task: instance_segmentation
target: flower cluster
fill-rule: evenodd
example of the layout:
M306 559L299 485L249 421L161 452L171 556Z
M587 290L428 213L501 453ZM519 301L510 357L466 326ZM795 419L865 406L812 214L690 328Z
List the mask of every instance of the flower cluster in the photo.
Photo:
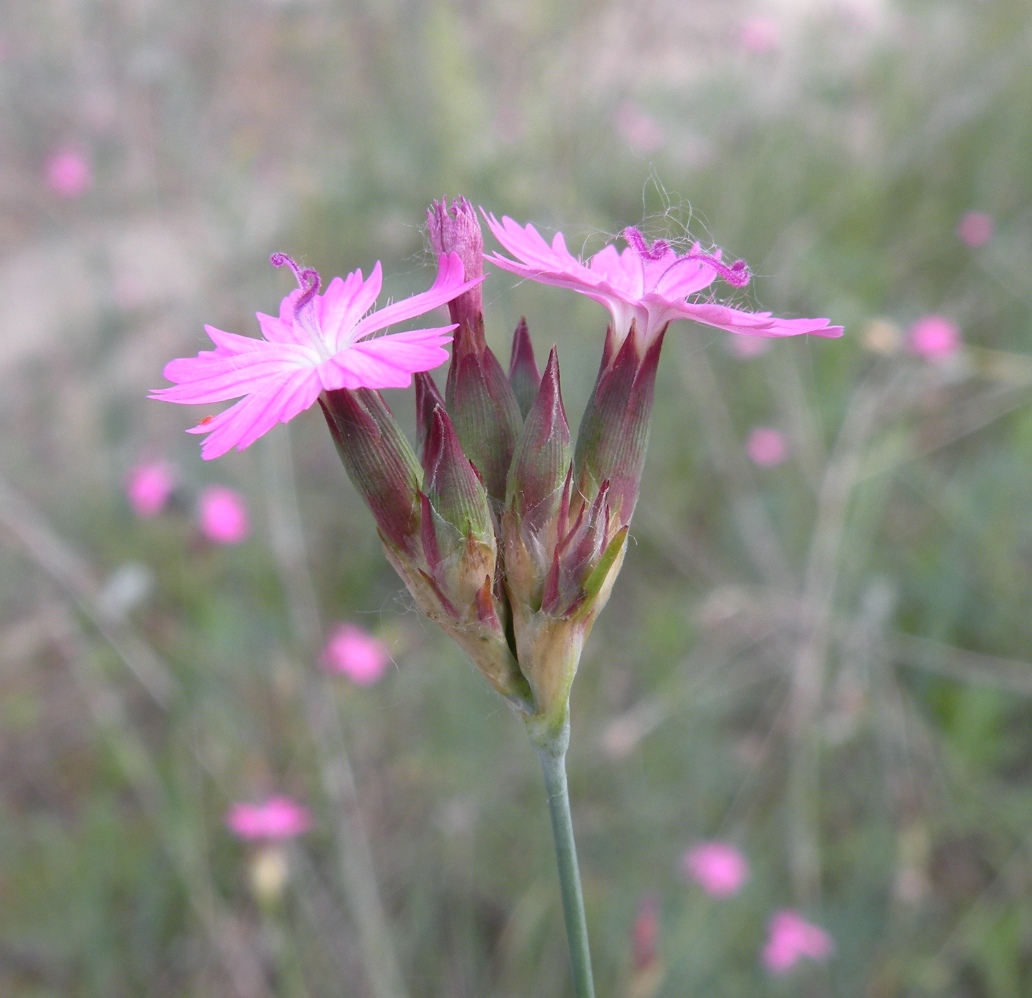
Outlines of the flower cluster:
M623 231L624 249L610 244L585 262L571 255L560 233L549 243L531 226L481 213L504 251L485 256L479 215L466 199L436 203L428 212L428 230L438 262L438 276L430 290L370 313L382 285L379 262L366 280L360 271L332 280L320 296L320 275L277 253L271 263L291 268L300 286L283 299L278 318L258 313L261 340L206 327L215 349L169 363L164 373L173 386L152 393L158 399L195 405L240 400L190 430L207 435L201 452L208 459L248 446L276 425L319 403L346 471L373 514L386 553L423 613L442 627L468 654L496 689L524 716L539 745L567 730L569 693L584 643L621 566L643 471L660 350L671 322L686 319L745 336L842 335L827 319L783 319L718 303L711 290L717 280L739 289L750 281L748 266L696 245L681 254L663 239L649 243L636 228ZM610 316L595 384L574 444L562 397L558 358L554 347L540 371L525 322L517 326L507 371L485 342L482 288L484 258L504 271L585 295L606 307ZM410 446L379 391L414 382L418 425L417 448ZM451 324L372 336L447 303ZM443 393L428 372L445 362L449 337L453 347Z
M779 909L768 920L766 940L760 955L760 960L765 969L774 976L785 976L803 960L822 962L831 957L835 950L834 940L825 930L805 920L802 915L792 909ZM683 878L699 885L704 892L717 901L724 901L738 894L749 880L749 862L740 850L729 842L711 841L697 844L683 854L680 865Z

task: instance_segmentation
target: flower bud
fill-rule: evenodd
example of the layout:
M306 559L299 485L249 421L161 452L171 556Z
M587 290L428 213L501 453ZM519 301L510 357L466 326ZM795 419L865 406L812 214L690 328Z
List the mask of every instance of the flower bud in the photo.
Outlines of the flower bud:
M422 372L414 375L417 446L421 461L425 466L425 452L426 440L433 422L433 411L437 406L444 407L445 402L430 373Z
M434 202L427 213L428 232L431 244L437 256L453 252L457 254L463 263L466 281L479 279L483 274L483 241L481 227L474 208L466 198L453 199L450 210L446 198ZM449 312L453 322L473 326L479 324L482 338L483 322L483 302L481 288L479 284L449 302Z
M352 482L374 515L385 547L410 555L416 554L420 519L419 489L422 473L412 449L379 392L368 389L349 390L341 389L324 392L319 401L340 458Z
M571 450L570 435L562 401L556 352L553 348L535 400L527 415L508 476L505 510L502 515L506 585L511 601L535 611L540 607L544 581L551 564L553 552L559 540L564 499L569 500L564 488L571 476Z
M609 503L609 483L604 481L590 506L582 505L576 520L556 546L543 593L542 610L554 617L571 618L582 610L596 614L604 605L623 558L624 547L629 527L614 524Z
M535 533L540 533L555 516L571 461L571 437L562 399L557 353L553 347L534 402L529 411L519 438L508 477L506 495L506 507L513 510L519 520Z
M478 336L466 325L461 325L454 335L452 360L446 386L447 408L464 451L479 472L492 499L500 504L504 499L507 475L522 421L519 406L508 379L496 357L483 340L482 319Z
M521 318L515 329L513 340L509 371L509 380L523 416L526 416L536 396L541 378L533 353L533 349L525 319Z
M433 509L459 536L469 536L484 544L494 544L494 529L486 491L477 473L462 450L451 422L443 408L439 405L434 408L431 419L432 424L426 440L424 460L424 490Z
M661 330L647 346L633 322L629 332L617 350L612 332L608 331L603 357L596 383L582 419L576 447L577 493L590 502L604 482L609 482L609 506L620 525L629 524L638 496L647 447L653 403L656 373L665 330Z

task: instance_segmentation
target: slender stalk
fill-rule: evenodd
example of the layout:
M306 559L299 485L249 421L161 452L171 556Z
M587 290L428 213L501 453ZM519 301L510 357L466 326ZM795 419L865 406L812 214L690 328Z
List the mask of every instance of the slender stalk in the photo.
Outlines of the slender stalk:
M356 924L358 944L374 998L407 998L408 994L395 952L388 918L376 875L369 837L362 820L357 783L346 744L345 732L326 676L306 680L301 687L301 704L317 750L317 763L324 792L335 815L334 832L345 898ZM322 631L317 599L308 566L294 480L289 434L285 432L271 436L263 450L271 516L271 539L292 619L295 642L309 661L314 661L318 653L318 637Z
M546 744L535 743L542 765L554 838L575 998L595 998L583 897L575 847L565 762L569 736L569 723L568 718L558 737L548 739Z

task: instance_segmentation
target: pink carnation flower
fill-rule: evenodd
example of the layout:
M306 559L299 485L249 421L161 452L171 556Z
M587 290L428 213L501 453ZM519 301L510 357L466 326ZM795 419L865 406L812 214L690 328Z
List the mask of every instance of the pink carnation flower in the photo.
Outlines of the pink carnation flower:
M731 336L728 341L728 349L734 357L745 360L761 355L767 352L770 346L769 340L763 338L755 337Z
M245 840L282 840L295 837L308 831L313 826L309 810L287 796L273 796L260 804L234 803L226 814L225 822L230 831L238 837Z
M204 489L198 499L198 520L201 531L208 540L218 545L231 545L240 543L247 538L250 532L250 521L245 501L239 493L225 486L214 485Z
M658 122L644 111L636 102L626 99L618 106L613 117L613 123L617 131L627 142L635 153L642 156L648 156L659 150L664 144L665 136L662 128Z
M762 962L769 972L778 976L786 974L802 959L825 961L834 951L834 942L826 931L805 921L797 912L790 910L780 910L773 915L768 926L768 938L762 953Z
M440 256L438 275L431 289L369 313L382 287L381 265L377 262L367 280L358 269L345 279L333 278L323 295L319 295L320 277L314 269L302 269L285 254L273 254L273 266L288 265L294 272L300 286L282 300L278 318L257 313L262 340L205 327L216 349L168 363L163 374L175 386L151 392L151 398L185 404L209 404L236 399L241 400L218 415L204 420L187 432L209 434L202 447L202 457L212 460L233 448L244 449L275 426L311 407L322 391L365 388L377 389L409 386L413 373L430 370L447 360L446 344L455 325L420 329L372 338L372 334L441 306L478 282L464 282L462 260L454 253Z
M374 685L384 674L391 660L391 653L387 644L355 625L346 623L335 626L323 651L322 660L324 667L333 672L341 673L360 686Z
M745 447L749 457L757 466L767 468L776 466L784 462L788 454L788 449L786 441L782 433L775 429L768 427L755 427L750 432L747 438Z
M971 248L978 248L986 244L992 239L994 232L994 223L992 217L985 213L976 211L969 211L963 215L957 226L956 233L961 242Z
M136 515L142 518L150 518L155 516L165 508L175 488L175 468L166 461L151 461L141 463L132 468L128 474L125 487L127 499Z
M685 254L677 254L665 240L655 240L650 246L636 228L627 228L622 235L628 246L620 252L610 243L585 263L570 255L561 232L548 244L532 225L521 226L507 216L500 221L485 211L484 216L496 238L515 260L496 253L485 258L503 269L524 278L577 291L607 307L613 319L613 328L620 343L635 322L646 347L675 319L689 319L734 333L766 337L777 337L807 334L835 337L842 335L842 327L829 325L829 319L779 319L766 312L754 313L704 300L688 300L710 286L718 276L735 288L747 284L751 275L742 259L728 266L721 262L721 252L704 253L698 243Z
M761 15L755 15L747 18L741 23L739 30L739 41L743 49L755 54L766 54L777 50L781 43L781 33L777 22L771 18Z
M78 197L87 191L92 185L92 170L89 160L83 151L75 147L70 146L55 151L46 161L46 182L48 187L61 198L70 199Z
M660 921L660 901L657 894L648 894L640 901L636 917L632 927L631 941L632 945L632 960L635 971L640 974L655 968L659 961Z
M688 850L683 856L681 862L682 871L685 877L698 883L707 894L718 899L728 898L738 893L748 878L749 872L748 862L742 853L729 843L715 841L702 843Z
M941 315L931 314L918 319L910 328L907 339L907 347L910 353L930 361L937 361L950 357L961 348L961 332L955 323Z

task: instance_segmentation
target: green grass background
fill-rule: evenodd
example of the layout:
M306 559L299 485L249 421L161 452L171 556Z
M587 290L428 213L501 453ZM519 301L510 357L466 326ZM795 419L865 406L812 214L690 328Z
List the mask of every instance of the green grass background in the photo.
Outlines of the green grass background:
M395 995L546 998L570 993L541 775L519 724L443 636L418 618L389 568L317 414L308 413L243 453L204 464L185 429L202 413L145 401L166 360L204 347L202 324L255 333L254 310L273 311L291 283L265 264L271 250L287 251L328 275L384 262L387 295L405 296L430 282L423 216L432 198L458 194L593 251L625 226L719 244L756 273L744 300L780 315L826 315L847 327L842 341L786 341L747 361L732 356L724 333L682 325L670 331L660 373L652 442L626 567L589 643L575 687L570 780L600 996L1014 996L1032 994L1032 409L1032 20L1025 0L784 4L626 2L205 2L4 2L0 39L0 300L5 313L0 383L0 993L18 998L384 995L372 983L401 968ZM576 423L595 375L605 318L598 306L494 272L485 286L489 341L505 357L514 323L526 314L539 357L557 342L570 421ZM290 879L278 904L259 905L248 886L253 857L221 824L229 803L284 790L313 807L317 828L289 848ZM376 688L325 682L315 663L326 627L348 618L390 641L395 665ZM835 937L835 957L772 980L758 963L767 919L779 907L796 907ZM739 897L716 903L677 875L682 850L708 838L731 839L749 856L753 874ZM198 541L190 502L207 482L232 484L250 503L255 532L243 546L212 550ZM123 496L124 474L141 457L158 455L180 467L182 504L156 521L135 520ZM897 349L872 350L872 327L899 338L914 319L935 311L959 323L966 347L951 365L930 365ZM57 200L40 179L48 152L72 141L93 161L94 186L75 201ZM647 982L632 967L631 929L643 897L660 899L659 975ZM766 472L750 466L741 448L752 425L775 425L789 436L792 459ZM737 44L742 19L759 11L779 20L781 47L760 55ZM362 942L362 879L374 870L387 928L376 947ZM616 126L627 101L656 125L660 144L643 149ZM954 233L968 209L994 217L994 240L971 250ZM111 596L129 567L150 584L128 607ZM409 393L390 398L411 425Z

